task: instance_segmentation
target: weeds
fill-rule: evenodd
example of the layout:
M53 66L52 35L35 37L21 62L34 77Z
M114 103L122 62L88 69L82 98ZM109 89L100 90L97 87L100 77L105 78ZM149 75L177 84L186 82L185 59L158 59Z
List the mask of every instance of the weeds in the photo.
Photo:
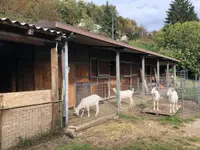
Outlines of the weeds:
M164 117L157 119L163 124L170 124L176 126L180 126L183 122L184 121L180 118L176 116L167 116L169 117Z
M59 129L55 130L52 130L48 132L44 133L41 133L39 136L28 139L22 138L23 137L19 136L19 142L17 146L15 146L17 147L12 149L25 149L39 144L42 143L46 142L53 139L54 138L59 136L63 133L62 130L63 129Z
M163 125L168 124L173 125L173 128L178 129L180 128L178 127L184 123L188 123L193 122L197 119L195 118L191 118L183 119L177 116L169 116L167 117L163 117L158 119Z

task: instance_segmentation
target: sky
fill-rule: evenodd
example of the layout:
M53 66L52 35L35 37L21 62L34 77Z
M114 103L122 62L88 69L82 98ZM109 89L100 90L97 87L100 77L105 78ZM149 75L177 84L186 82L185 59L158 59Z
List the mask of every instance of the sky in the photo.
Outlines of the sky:
M119 13L119 15L132 19L136 21L138 25L142 25L149 31L155 30L159 30L163 27L165 18L166 18L166 12L169 8L169 6L172 0L108 0L111 4L115 5ZM200 17L200 0L190 0L195 7L195 11L196 11L199 17ZM105 4L107 0L85 0L88 1L92 1L98 5Z

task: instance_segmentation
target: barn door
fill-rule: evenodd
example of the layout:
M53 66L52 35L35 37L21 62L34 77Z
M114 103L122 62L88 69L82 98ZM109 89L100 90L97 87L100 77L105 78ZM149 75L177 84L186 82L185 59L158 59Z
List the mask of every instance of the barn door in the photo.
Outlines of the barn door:
M68 101L69 108L71 108L75 106L75 87L74 83L75 79L75 65L73 64L69 64L70 71L69 72L69 81L68 79L69 83L68 86L69 86L68 90L69 88Z

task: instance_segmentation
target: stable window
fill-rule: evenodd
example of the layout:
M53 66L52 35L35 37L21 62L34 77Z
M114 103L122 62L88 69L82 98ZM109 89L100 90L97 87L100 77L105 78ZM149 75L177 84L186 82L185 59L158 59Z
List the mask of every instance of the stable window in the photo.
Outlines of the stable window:
M98 75L101 76L109 76L110 74L110 62L108 61L102 60L98 60Z
M132 74L138 74L139 69L139 65L137 64L132 64Z
M96 77L97 75L97 60L96 59L92 59L91 62L91 76Z
M89 75L89 65L88 64L78 63L76 65L76 77L88 77Z
M110 64L110 76L116 76L116 62L115 61L111 61Z
M128 63L121 63L120 68L121 75L130 75L130 64Z

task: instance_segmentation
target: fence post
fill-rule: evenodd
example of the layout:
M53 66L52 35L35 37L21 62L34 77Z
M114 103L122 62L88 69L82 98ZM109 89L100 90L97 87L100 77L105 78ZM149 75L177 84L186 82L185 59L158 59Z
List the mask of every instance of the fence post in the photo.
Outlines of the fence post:
M116 81L117 95L117 107L118 107L117 111L117 115L119 115L120 111L120 55L119 51L116 51L116 79L117 83Z
M157 63L157 85L160 90L160 62L158 58Z
M169 63L168 61L167 65L166 78L167 84L167 88L169 88Z
M176 65L174 63L173 70L174 82L174 87L176 87Z
M2 149L2 136L3 138L2 133L2 124L3 112L4 111L0 110L0 149ZM0 95L0 108L3 108L3 95Z
M144 86L145 82L144 79L145 81L145 58L143 55L142 60L142 98L144 101L145 91L145 86L144 88L145 84Z
M58 100L58 51L57 47L58 45L57 42L55 47L51 49L51 87L52 97L52 101L54 101ZM58 109L60 108L56 105L58 104L52 104L52 128L54 128L57 126L57 122L59 117Z

